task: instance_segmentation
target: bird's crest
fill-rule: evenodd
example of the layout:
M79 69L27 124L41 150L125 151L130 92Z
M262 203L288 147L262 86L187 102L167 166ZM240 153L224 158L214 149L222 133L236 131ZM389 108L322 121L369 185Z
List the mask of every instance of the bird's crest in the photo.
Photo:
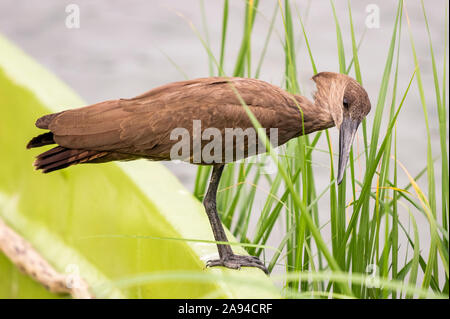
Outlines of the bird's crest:
M363 105L361 105L361 113L367 114L370 109L370 102L368 99L366 91L361 87L359 83L349 76L342 74L330 72L322 72L313 76L312 79L316 84L317 90L314 95L315 104L329 110L332 117L337 128L339 128L343 119L343 106L344 96L350 95L354 101L360 100ZM366 113L366 108L368 109Z

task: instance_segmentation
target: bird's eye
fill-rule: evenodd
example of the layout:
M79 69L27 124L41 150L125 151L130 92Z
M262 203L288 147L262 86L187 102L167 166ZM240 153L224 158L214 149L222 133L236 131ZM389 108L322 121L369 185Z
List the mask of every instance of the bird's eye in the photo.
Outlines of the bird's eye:
M343 101L343 105L347 110L348 108L348 102L346 98L344 98Z

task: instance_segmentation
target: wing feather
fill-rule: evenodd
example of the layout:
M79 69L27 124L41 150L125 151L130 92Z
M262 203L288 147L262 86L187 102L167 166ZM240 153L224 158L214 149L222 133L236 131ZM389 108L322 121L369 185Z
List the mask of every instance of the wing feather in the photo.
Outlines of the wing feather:
M281 89L268 83L254 79L213 77L173 83L159 87L134 98L108 101L77 109L65 111L53 118L48 127L54 135L55 142L64 147L69 148L103 151L114 151L146 157L167 156L167 151L176 141L170 140L170 132L177 127L185 128L191 132L193 120L201 120L202 128L215 127L222 131L227 127L245 129L253 126L229 83L233 85L260 122L264 128L281 126L281 113L286 112L295 112L295 104L289 94Z

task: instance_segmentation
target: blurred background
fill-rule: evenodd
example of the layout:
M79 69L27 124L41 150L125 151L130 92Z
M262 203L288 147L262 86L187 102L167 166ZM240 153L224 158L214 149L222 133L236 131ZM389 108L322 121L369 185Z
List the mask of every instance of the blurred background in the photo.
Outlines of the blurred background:
M211 47L214 55L219 57L223 1L188 1L184 0L162 1L136 0L130 1L82 0L72 1L50 0L40 1L0 0L0 32L72 87L89 104L110 99L133 97L159 85L188 78L205 77L218 72L210 67L207 54L192 25ZM357 41L361 42L359 54L364 86L368 92L374 109L391 36L397 2L391 1L352 1L352 10ZM340 71L336 51L336 33L330 2L324 1L292 1L292 7L302 18L309 36L310 44L319 71ZM426 166L427 145L424 115L415 80L398 121L398 158L414 177ZM439 128L427 33L420 1L404 1L413 32L425 91L434 155L439 157ZM278 13L259 78L282 87L284 81L283 22ZM230 2L225 64L225 73L232 74L242 38L245 0L234 0ZM426 1L426 11L439 73L443 70L445 29L444 0ZM313 74L299 22L293 21L296 35L297 68L302 94L311 97L314 87L310 79ZM260 1L252 38L252 53L258 62L263 47L273 11L277 1ZM399 73L399 96L405 91L414 69L414 62L408 35L406 15L403 20ZM335 4L337 16L344 22L341 26L347 59L351 60L351 41L347 2L338 0ZM327 153L314 152L317 189L322 190L329 182L329 158ZM192 191L197 167L185 164L164 163L188 189ZM66 27L66 7L72 3L80 8L80 28ZM367 27L368 7L371 3L379 7L379 27ZM441 183L440 165L435 165L437 188ZM354 145L361 151L362 145L361 129ZM355 165L357 177L363 176L363 165ZM333 145L337 146L337 130L332 128ZM258 191L257 200L264 204L265 193ZM406 175L399 174L399 185L407 183ZM319 207L326 210L329 201L325 198ZM418 182L426 190L426 178ZM368 117L369 127L374 116L373 111ZM430 236L424 236L424 248ZM327 149L325 144L318 144L319 148ZM441 203L438 190L437 204ZM422 233L428 229L418 229Z

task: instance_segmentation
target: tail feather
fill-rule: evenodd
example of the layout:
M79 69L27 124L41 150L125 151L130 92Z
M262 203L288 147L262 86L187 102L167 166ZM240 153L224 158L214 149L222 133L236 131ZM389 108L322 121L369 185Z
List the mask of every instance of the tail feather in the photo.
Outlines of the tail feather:
M49 126L53 119L58 115L64 112L65 111L61 112L50 114L43 116L38 119L37 118L36 124L35 122L36 127L43 129L48 129Z
M36 164L37 164L42 167L43 167L66 161L70 161L74 159L81 158L88 154L89 151L76 150L68 149L64 149L63 147L63 151L59 150L53 154L52 155L48 155L44 157L40 157L36 160Z
M72 165L93 161L94 162L103 161L107 158L108 152L90 150L74 149L65 148L59 145L51 149L38 155L34 163L35 168L38 170L42 170L43 173L48 173L57 170L65 168ZM47 132L31 139L27 145L27 148L34 148L52 144L56 144L53 132ZM49 129L50 123L63 112L58 113L49 114L39 118L35 123L36 127L43 129Z
M47 173L67 167L73 165L83 163L100 158L108 154L105 152L95 151L89 150L85 150L69 149L59 146L50 150L39 155L34 163L35 168L38 170L42 170L43 173Z
M37 159L42 159L50 156L64 151L67 150L66 148L59 146L53 148L48 150L49 151L44 152L37 156Z
M26 147L27 147L27 149L39 147L47 145L55 144L54 137L52 132L49 132L42 134L35 137L30 140Z

